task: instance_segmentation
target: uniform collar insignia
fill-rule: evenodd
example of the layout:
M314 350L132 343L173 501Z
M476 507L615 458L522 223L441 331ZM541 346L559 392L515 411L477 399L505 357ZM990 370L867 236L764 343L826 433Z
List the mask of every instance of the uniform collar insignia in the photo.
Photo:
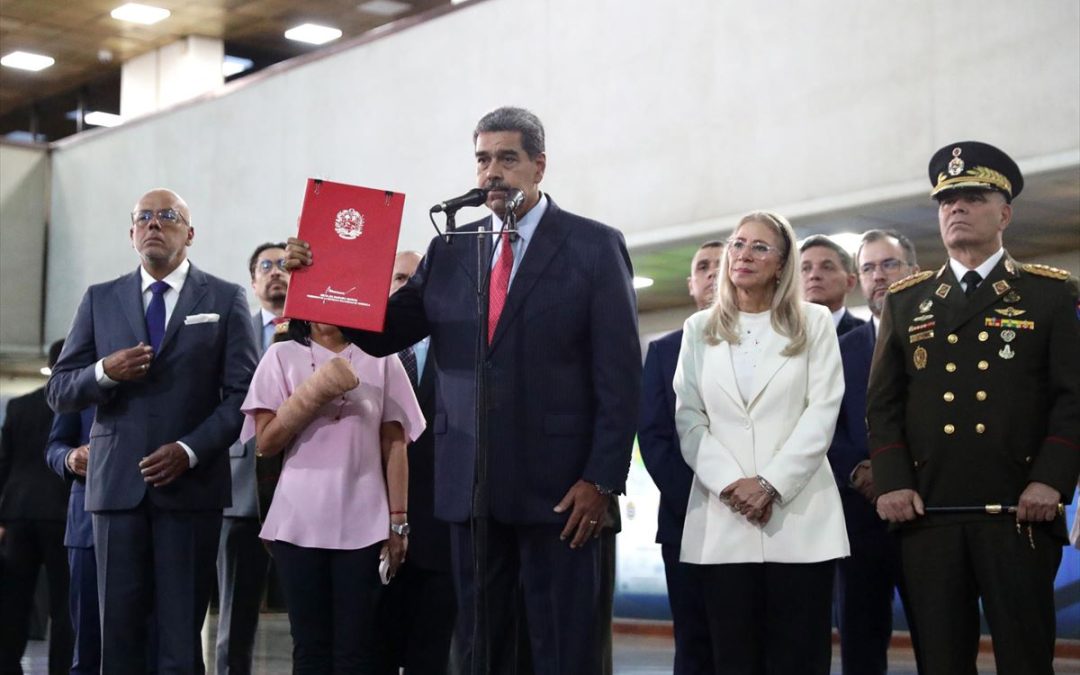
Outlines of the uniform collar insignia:
M1006 293L1011 288L1009 284L1006 280L1000 280L993 283L993 288L996 294L1000 296Z

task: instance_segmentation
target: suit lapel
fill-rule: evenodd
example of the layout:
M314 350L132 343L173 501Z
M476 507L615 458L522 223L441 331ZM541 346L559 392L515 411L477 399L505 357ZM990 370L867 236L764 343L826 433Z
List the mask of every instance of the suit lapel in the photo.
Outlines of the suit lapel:
M264 341L264 336L265 332L262 320L262 314L261 310L257 310L252 316L251 320L255 338L257 355L261 358L265 350Z
M129 323L136 340L145 344L149 344L149 340L142 300L141 277L140 270L136 269L133 273L126 276L114 287L118 305Z
M168 346L188 315L197 305L207 291L207 282L205 274L191 264L187 277L181 290L158 351L162 354Z
M715 372L720 389L741 409L745 409L735 376L730 343L725 340L720 343L712 352L715 363L713 368L703 367L702 372Z
M569 232L559 217L559 209L549 197L547 210L538 224L517 271L514 275L507 299L495 331L490 349L493 351L522 307L525 299L561 247Z

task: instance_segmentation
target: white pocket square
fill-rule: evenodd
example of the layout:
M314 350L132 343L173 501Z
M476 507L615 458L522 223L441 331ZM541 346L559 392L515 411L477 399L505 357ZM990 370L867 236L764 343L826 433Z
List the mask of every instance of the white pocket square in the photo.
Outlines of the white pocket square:
M185 316L184 325L188 325L204 323L210 323L219 321L220 315L216 313L206 313L202 314L196 314Z

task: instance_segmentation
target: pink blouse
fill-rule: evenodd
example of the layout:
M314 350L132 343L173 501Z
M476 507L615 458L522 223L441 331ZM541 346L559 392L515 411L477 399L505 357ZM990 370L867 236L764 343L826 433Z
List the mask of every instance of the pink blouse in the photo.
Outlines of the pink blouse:
M285 449L283 466L273 500L260 535L266 541L280 540L302 547L334 549L359 549L386 539L389 531L389 505L381 457L380 424L392 421L401 423L410 442L418 438L426 425L406 372L397 357L374 358L352 345L337 354L313 342L309 347L292 340L271 345L257 367L241 411L246 415L241 435L242 442L255 436L255 412L260 409L275 411L312 372L336 355L349 361L360 382L358 387L326 404L316 419L300 432Z

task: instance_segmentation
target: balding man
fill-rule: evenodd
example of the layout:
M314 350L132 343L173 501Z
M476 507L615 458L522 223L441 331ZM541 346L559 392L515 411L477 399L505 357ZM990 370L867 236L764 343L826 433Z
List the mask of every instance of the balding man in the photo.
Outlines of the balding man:
M242 419L239 409L256 363L253 332L243 288L202 272L188 261L186 253L195 233L187 203L171 190L155 189L141 196L130 216L129 237L142 262L136 271L87 289L47 388L49 402L57 412L73 412L94 404L98 412L91 432L85 508L92 513L102 622L101 671L110 674L157 672L204 673L200 632L213 585L222 511L230 502L229 446L239 434ZM156 663L146 663L147 612L159 635Z

